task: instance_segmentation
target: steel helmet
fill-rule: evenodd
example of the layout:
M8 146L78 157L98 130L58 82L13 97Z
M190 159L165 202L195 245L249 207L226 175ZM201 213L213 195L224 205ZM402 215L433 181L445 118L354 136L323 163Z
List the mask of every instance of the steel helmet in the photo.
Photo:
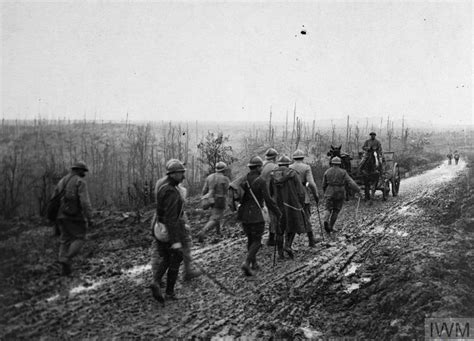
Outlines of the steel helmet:
M248 167L257 166L263 166L263 162L261 158L259 156L255 156L253 157L252 157L247 165Z
M166 169L167 175L178 172L185 172L186 169L181 161L177 159L170 159L166 164Z
M89 171L88 168L84 162L80 161L75 163L74 163L71 168L72 169L81 169L85 171Z
M374 132L372 132L368 135L372 135L376 136L376 133Z
M275 157L279 154L278 153L274 148L269 148L265 153L265 158L268 159L272 159L277 158Z
M303 159L305 156L304 152L302 150L298 149L293 153L293 159Z
M341 160L340 158L336 156L337 157L331 158L333 159L329 162L332 164L336 164L341 165Z
M278 161L278 165L280 166L284 165L288 165L291 164L291 159L287 156L284 155L280 157Z
M219 172L223 172L226 168L227 167L226 163L225 163L221 161L216 164L216 171Z

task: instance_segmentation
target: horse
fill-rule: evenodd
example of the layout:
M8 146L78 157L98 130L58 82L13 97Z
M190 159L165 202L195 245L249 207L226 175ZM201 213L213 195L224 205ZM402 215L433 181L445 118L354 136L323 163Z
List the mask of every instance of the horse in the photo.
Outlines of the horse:
M361 175L363 179L364 185L365 199L371 204L378 183L382 172L382 164L380 163L378 153L375 151L370 151L368 155L367 159L361 167L360 169Z
M329 151L326 155L330 157L330 163L333 158L337 156L341 159L341 168L346 170L350 177L352 173L351 164L352 157L348 154L344 153L341 153L342 144L338 147L331 146ZM346 186L346 202L353 194L349 186Z
M350 176L352 171L351 168L351 162L352 158L349 154L343 153L341 153L342 144L338 147L335 147L331 145L330 149L326 155L330 157L330 161L331 161L333 157L339 157L341 160L341 168L346 170Z

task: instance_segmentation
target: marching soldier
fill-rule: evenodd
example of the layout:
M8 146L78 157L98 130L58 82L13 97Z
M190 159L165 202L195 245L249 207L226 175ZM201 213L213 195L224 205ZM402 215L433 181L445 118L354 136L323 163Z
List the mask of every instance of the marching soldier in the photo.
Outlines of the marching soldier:
M224 175L227 165L222 161L217 163L216 168L216 172L207 177L202 192L202 196L208 194L212 196L214 200L214 202L210 219L198 236L200 240L203 240L206 233L215 226L217 235L221 235L220 226L220 222L223 217L226 206L226 199L230 181L228 177Z
M53 196L57 195L64 190L64 193L61 200L57 218L57 223L59 227L60 235L59 262L61 266L61 275L68 276L71 272L71 261L81 250L85 242L86 232L87 228L93 226L92 215L92 209L85 179L86 172L88 172L88 168L84 162L76 162L71 168L71 172L60 180L54 191Z
M455 165L457 165L460 158L460 156L457 150L456 151L455 149L454 154Z
M450 152L447 154L448 161L448 165L451 165L452 163L453 154Z
M293 154L294 163L289 166L289 168L296 170L299 176L301 182L305 187L308 186L312 193L317 205L318 205L319 201L318 190L312 174L311 167L307 164L303 162L305 156L303 150L297 149ZM305 190L305 196L304 209L306 220L306 225L309 247L313 247L316 245L310 221L311 212L310 203L310 197L308 191L309 190Z
M185 272L184 279L188 280L201 274L191 268L192 260L190 251L191 241L185 220L184 209L184 198L179 184L184 180L185 174L185 169L183 164L177 159L172 159L167 162L166 167L167 175L163 178L157 181L155 188L156 202L156 221L165 225L168 236L167 240L159 240L154 232L152 246L152 261L153 283L150 287L154 298L160 302L164 302L160 287L163 285L162 278L167 273L166 294L167 299L176 299L174 287L178 277L180 265L184 257L184 261Z
M246 259L241 267L247 277L254 275L253 270L258 270L258 265L256 255L261 246L261 241L265 226L265 222L261 210L264 202L270 211L279 219L281 214L277 206L270 196L267 185L261 176L263 162L260 157L256 156L251 158L248 164L250 171L243 180L240 185L243 190L243 196L237 214L238 218L242 223L244 232L247 236L247 247L248 251Z
M265 153L265 159L261 173L261 177L265 182L268 189L269 187L272 172L278 167L276 160L278 153L274 148L269 148ZM277 217L270 212L269 236L267 243L268 246L275 246L275 234L277 223Z
M331 167L323 174L323 185L322 183L326 205L326 213L324 219L324 228L328 234L335 231L334 227L336 220L345 200L345 189L347 184L355 193L360 193L360 190L358 186L351 177L347 174L346 170L340 168L341 164L341 159L338 157L334 157L331 162Z
M291 162L290 158L286 156L282 156L278 161L278 167L273 172L270 184L270 190L276 200L279 209L282 213L282 217L278 226L276 239L279 259L284 259L284 250L292 260L294 257L294 252L292 248L292 244L296 233L302 233L306 232L306 220L304 214L305 193L306 189L302 184L298 174L294 169L288 168Z

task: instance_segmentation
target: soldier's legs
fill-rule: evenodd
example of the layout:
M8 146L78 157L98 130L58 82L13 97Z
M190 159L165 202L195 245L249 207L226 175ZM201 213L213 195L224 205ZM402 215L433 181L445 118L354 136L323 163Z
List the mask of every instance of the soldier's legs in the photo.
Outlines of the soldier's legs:
M258 252L261 247L261 241L265 226L264 223L259 223L257 224L252 224L249 229L248 237L251 242L248 252L246 262L247 263L255 268L257 261L256 257Z
M71 271L71 262L74 257L79 253L83 246L85 242L86 226L85 222L76 222L62 219L58 222L60 231L60 242L59 255L58 259L61 264L62 268L62 275L68 275Z
M324 228L327 233L330 233L330 228L329 224L330 218L332 214L333 208L333 199L330 197L325 197L325 207L324 224Z
M292 248L292 244L295 236L295 233L289 232L285 234L285 245L284 249L288 254L288 255L292 260L294 257L294 252Z
M278 225L278 219L271 211L270 214L269 233L269 237L267 242L267 246L274 246L276 241L275 242L275 238L276 232L275 234L277 223Z
M172 299L176 299L174 292L174 288L178 277L180 264L183 260L182 252L178 250L169 249L169 266L167 274L167 279L166 292L167 298Z
M339 213L342 208L342 207L344 200L342 199L340 200L333 200L333 207L329 223L329 227L331 231L334 231L334 226L337 219Z

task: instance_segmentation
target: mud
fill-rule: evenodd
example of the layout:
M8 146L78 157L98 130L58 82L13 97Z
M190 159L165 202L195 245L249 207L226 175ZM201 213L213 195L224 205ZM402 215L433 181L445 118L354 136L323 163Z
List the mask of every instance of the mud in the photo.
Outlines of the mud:
M233 294L226 293L205 275L190 282L178 282L176 290L180 299L163 307L152 299L148 286L151 280L148 247L151 241L147 222L132 226L128 221L111 218L95 229L82 256L76 263L74 277L60 278L52 266L57 246L44 225L32 230L26 226L17 234L2 237L3 275L0 337L7 339L44 337L69 339L95 337L104 338L142 337L146 338L197 337L300 338L356 337L366 339L424 339L423 321L425 317L474 317L474 299L472 295L474 284L474 176L469 165L462 161L457 167L443 164L418 176L402 180L399 196L383 201L379 192L372 207L362 201L356 217L357 201L346 202L336 227L342 230L330 239L326 234L322 242L316 210L312 215L313 228L319 241L316 248L308 248L306 235L299 235L295 242L296 258L273 264L273 248L264 246L259 253L260 270L254 278L244 277L239 267L245 256L246 242L240 228L230 214L223 228L223 236L209 236L204 243L195 243L194 253L200 265ZM191 209L192 230L195 234L205 222L206 216L202 211Z

